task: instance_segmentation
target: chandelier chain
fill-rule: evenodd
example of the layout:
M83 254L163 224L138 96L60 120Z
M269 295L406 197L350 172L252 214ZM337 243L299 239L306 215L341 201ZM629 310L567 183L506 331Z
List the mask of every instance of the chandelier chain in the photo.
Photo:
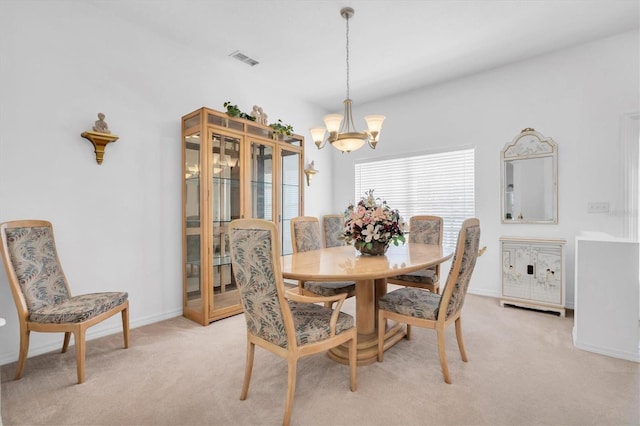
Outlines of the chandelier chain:
M349 79L350 75L349 60L349 16L347 15L345 19L346 19L346 78L346 86L347 90L346 95L346 99L350 99L350 90Z

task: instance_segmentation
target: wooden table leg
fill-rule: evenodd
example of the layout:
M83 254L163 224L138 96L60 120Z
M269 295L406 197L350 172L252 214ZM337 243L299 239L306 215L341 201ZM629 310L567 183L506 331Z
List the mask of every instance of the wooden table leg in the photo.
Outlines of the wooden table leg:
M359 334L367 335L370 334L375 333L377 321L376 322L377 312L377 301L375 297L375 293L374 280L363 280L361 281L356 281L356 289L355 293L356 303L356 324Z
M377 302L378 298L386 294L387 288L386 278L381 279L356 281L356 326L358 330L357 355L358 365L367 365L377 361L377 344L378 340L377 333L378 304ZM386 350L402 339L405 335L405 330L403 325L395 324L388 326L384 337L385 341L384 349ZM329 357L335 361L348 365L348 349L346 344L332 349L328 353Z

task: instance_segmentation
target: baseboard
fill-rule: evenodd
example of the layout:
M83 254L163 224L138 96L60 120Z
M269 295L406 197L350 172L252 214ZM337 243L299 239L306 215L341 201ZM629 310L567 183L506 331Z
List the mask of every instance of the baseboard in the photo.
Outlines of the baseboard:
M579 349L603 355L626 360L640 363L640 347L636 353L625 351L613 350L606 348L599 347L587 344L584 344L574 341L574 346Z
M182 309L180 309L164 313L159 315L155 315L137 319L130 322L130 329L134 329L143 326L169 319L182 315ZM122 332L122 326L119 324L111 327L90 329L87 330L86 339L88 341L98 338ZM50 352L55 351L59 351L61 347L61 342L37 346L30 345L28 358ZM18 353L8 352L0 352L0 366L18 361Z
M500 298L501 296L499 292L486 290L469 288L467 292L470 294L489 297L496 298Z

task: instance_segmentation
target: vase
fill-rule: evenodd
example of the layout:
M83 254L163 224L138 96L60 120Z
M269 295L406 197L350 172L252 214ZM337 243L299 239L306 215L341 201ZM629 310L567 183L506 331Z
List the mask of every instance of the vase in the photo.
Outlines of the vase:
M376 241L375 240L368 243L361 241L355 241L354 246L361 254L366 255L377 256L381 256L385 254L387 250L389 245L389 241L384 242Z

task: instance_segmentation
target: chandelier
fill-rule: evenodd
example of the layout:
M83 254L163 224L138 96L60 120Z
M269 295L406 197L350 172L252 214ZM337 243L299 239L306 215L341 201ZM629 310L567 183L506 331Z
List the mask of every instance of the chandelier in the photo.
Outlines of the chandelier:
M347 72L346 87L346 98L343 103L344 105L344 115L332 114L326 115L323 119L326 127L319 127L311 128L310 131L312 138L318 149L322 149L326 144L327 141L333 146L344 153L354 151L360 148L366 143L373 149L376 147L382 124L386 116L381 115L369 115L364 117L367 124L368 131L358 132L353 122L352 111L352 101L349 97L349 20L354 14L354 9L350 7L341 8L340 14L346 21L346 68ZM327 131L329 133L328 138L324 139Z

